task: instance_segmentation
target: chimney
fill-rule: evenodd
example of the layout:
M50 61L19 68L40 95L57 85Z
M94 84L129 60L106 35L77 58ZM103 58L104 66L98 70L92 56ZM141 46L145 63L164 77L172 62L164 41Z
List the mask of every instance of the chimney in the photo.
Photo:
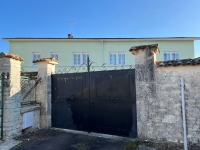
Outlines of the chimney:
M68 34L68 38L73 38L72 34Z

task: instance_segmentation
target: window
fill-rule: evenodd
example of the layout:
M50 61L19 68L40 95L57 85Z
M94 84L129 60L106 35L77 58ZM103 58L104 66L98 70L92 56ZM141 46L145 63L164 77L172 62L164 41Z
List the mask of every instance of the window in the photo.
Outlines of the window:
M164 52L164 58L165 62L167 60L176 60L180 59L180 53L178 52Z
M90 54L88 53L73 53L73 65L77 65L75 66L80 65L86 65L87 63L87 58L88 58Z
M57 61L58 59L58 53L53 53L52 51L51 56L52 59L54 57Z
M32 53L33 57L33 60L36 60L41 58L40 55L40 53ZM36 65L36 63L33 63L33 65Z
M87 58L89 58L89 54L82 54L83 58L83 60L82 64L86 64L85 65L87 64Z
M117 52L115 53L111 53L109 54L110 60L110 65L124 65L125 63L125 53Z

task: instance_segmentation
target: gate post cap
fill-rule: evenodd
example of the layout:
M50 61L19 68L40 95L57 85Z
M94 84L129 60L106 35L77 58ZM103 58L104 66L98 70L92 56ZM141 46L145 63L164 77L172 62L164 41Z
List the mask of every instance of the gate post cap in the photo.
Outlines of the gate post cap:
M46 63L57 65L55 64L59 64L59 61L57 60L53 57L54 58L43 58L35 60L33 60L33 63L48 62Z
M160 52L158 45L159 44L149 44L151 45L146 45L134 46L129 49L129 53L130 51L134 56L137 52L138 53L139 50L152 49L155 54L159 54Z
M0 54L0 58L4 58L4 57L13 59L21 61L23 61L25 60L21 57L17 55L9 53L1 52Z

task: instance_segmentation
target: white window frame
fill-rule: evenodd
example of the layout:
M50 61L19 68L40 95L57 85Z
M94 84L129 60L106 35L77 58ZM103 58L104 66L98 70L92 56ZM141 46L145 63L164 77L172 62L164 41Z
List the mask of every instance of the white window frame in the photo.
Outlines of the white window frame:
M35 60L42 58L41 57L41 53L39 52L32 52L32 61ZM34 55L39 55L40 57L41 58L34 59ZM32 63L33 66L38 65L36 63Z
M57 59L53 56L57 61L59 58L59 56L57 52L50 52L50 55L52 59L52 55L57 55L58 57L58 59Z
M117 66L126 65L126 52L109 52L109 65L113 66L114 65L119 65ZM110 58L110 54L116 54L116 64L111 64ZM124 54L125 56L125 60L124 64L119 64L119 54Z
M73 58L72 62L73 66L77 66L84 65L83 62L83 56L84 54L89 55L89 59L90 57L90 53L88 52L75 52L71 55L73 55L72 59ZM80 64L74 64L74 55L80 55ZM85 65L86 65L86 64L85 63Z
M165 54L170 54L170 59L169 60L174 60L172 58L172 54L174 53L178 53L179 55L179 59L177 60L181 59L180 52L178 51L165 51L163 55L163 58ZM164 60L164 61L168 61L168 60Z

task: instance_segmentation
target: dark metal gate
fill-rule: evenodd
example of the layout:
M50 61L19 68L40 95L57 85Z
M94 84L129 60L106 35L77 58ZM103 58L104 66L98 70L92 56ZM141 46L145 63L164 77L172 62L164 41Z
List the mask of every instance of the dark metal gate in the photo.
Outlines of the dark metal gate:
M0 140L4 139L3 138L3 129L4 115L4 85L5 73L2 73L0 77L0 133L1 131L0 136Z
M55 74L52 75L52 125L53 127L70 129L111 134L116 135L135 137L137 136L136 107L135 86L135 69L108 70L110 71L90 71L91 67L91 63L88 63L87 72L77 73Z

